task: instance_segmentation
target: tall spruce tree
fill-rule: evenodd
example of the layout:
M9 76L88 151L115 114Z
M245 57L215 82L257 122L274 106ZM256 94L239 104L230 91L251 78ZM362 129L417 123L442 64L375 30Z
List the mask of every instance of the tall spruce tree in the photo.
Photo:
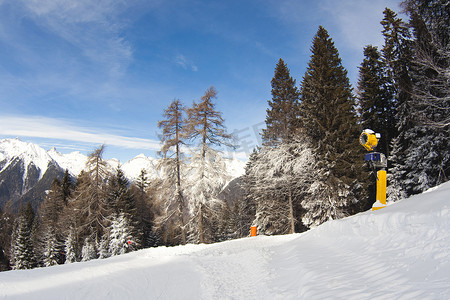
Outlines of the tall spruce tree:
M10 265L9 260L10 254L9 256L10 251L9 250L11 246L11 239L13 224L13 215L4 210L0 206L0 271L6 271L10 269Z
M384 72L385 70L381 55L377 48L371 45L364 47L364 59L359 70L358 93L358 98L360 121L362 129L368 128L380 133L382 138L377 147L377 151L383 153L387 156L389 155L389 148L392 138L396 136L395 119L395 107L387 85L387 79Z
M411 113L414 117L411 128L406 129L405 136L408 140L408 146L405 150L404 169L402 185L409 195L419 193L429 188L448 180L450 173L450 143L448 137L450 133L450 101L449 95L450 75L448 71L450 62L449 39L449 27L448 20L449 16L448 3L446 8L445 1L411 1L403 2L410 16L410 22L414 35L412 53L412 60L410 64L410 74L412 82L411 101Z
M65 171L65 173L61 182L61 186L64 204L66 205L68 204L68 200L73 190L73 185L71 177L67 168Z
M63 255L64 242L62 230L60 226L59 220L66 205L65 198L65 194L63 188L63 184L57 179L55 179L52 184L50 191L49 191L39 209L40 219L40 241L42 250L41 257L44 266L50 266L63 263L64 259Z
M296 81L290 76L290 72L285 62L280 57L275 69L275 74L271 82L272 88L272 99L268 101L269 107L267 110L266 121L266 129L263 129L262 137L265 144L272 145L285 141L292 141L298 128L299 116L299 99L300 95L296 85Z
M256 155L256 160L253 158L252 164L247 166L246 177L252 181L248 188L256 203L256 215L253 223L258 227L259 233L271 235L293 233L303 227L301 221L303 213L301 209L300 202L306 192L307 186L311 184L311 178L313 167L317 164L310 145L306 138L298 136L296 140L281 143L275 147L263 147Z
M413 106L420 116L420 123L429 127L434 127L443 129L448 132L450 125L450 103L449 99L450 87L450 72L448 72L450 61L449 39L450 26L448 22L450 11L448 2L443 0L409 0L402 3L410 17L410 25L413 30L414 36L412 71L411 72L413 79Z
M16 270L21 269L31 269L37 266L37 262L34 250L33 237L33 229L35 225L35 214L32 208L30 203L28 202L26 206L22 206L19 213L19 216L16 220L13 231L12 237L11 254L11 258L12 268Z
M301 122L306 134L310 139L317 155L318 163L316 181L320 183L315 185L317 187L309 196L304 199L303 205L315 219L309 219L308 225L317 224L316 220L322 221L329 218L336 219L346 215L349 206L358 202L361 197L360 193L362 186L361 179L364 175L361 160L362 152L358 143L359 131L355 109L355 102L349 80L347 76L347 72L342 65L338 51L328 33L321 25L314 38L311 50L312 54L301 87Z
M414 171L411 167L406 165L407 150L410 146L410 142L414 137L415 134L411 131L414 125L414 116L411 110L411 87L410 68L412 56L412 46L409 29L407 25L395 12L388 8L383 11L384 17L381 23L383 28L382 32L385 41L382 50L382 55L388 80L388 84L396 109L395 122L396 126L397 136L392 139L391 148L388 159L389 163L388 184L388 201L394 201L411 194L412 190L412 186L406 184L406 174Z
M226 130L221 112L216 110L213 100L217 96L217 92L214 87L210 87L201 98L201 101L197 103L194 102L193 107L187 110L188 116L188 122L186 128L186 132L189 140L197 142L197 151L191 155L191 162L189 171L192 182L190 183L189 196L191 200L191 222L190 239L195 242L202 243L207 243L215 240L214 233L214 228L217 224L218 220L218 211L223 206L220 199L214 198L229 178L227 173L225 164L220 153L215 147L228 146L232 146L231 141L232 136L226 132Z
M132 184L130 190L133 194L135 199L136 205L136 214L137 228L140 233L142 237L142 248L154 247L160 245L159 236L155 232L153 228L154 227L155 211L154 196L155 198L154 192L150 189L146 187L144 190Z
M281 233L294 233L300 220L299 214L300 190L298 183L302 182L302 178L298 177L298 172L289 167L281 168L275 160L282 161L285 166L292 166L302 159L299 155L307 143L299 138L299 91L295 85L296 81L292 78L285 62L280 58L275 70L274 76L271 82L272 88L272 99L268 101L269 106L266 117L266 127L263 131L264 146L258 154L258 158L250 170L256 180L254 186L248 186L257 201L255 222L258 226L261 232L268 234ZM267 170L262 173L262 169Z
M107 186L107 201L110 207L109 212L107 229L103 236L103 247L110 246L112 245L112 240L117 238L117 231L120 231L125 238L133 244L133 249L129 248L124 244L122 250L118 251L122 254L126 249L126 252L139 249L141 246L142 236L142 232L138 230L138 224L136 206L136 201L134 195L130 190L128 186L129 183L120 167L118 167L116 173L109 180ZM113 249L109 248L109 253L113 255L118 255L117 249ZM113 242L115 248L118 246L117 241ZM123 229L119 227L123 225ZM107 250L104 248L100 250Z

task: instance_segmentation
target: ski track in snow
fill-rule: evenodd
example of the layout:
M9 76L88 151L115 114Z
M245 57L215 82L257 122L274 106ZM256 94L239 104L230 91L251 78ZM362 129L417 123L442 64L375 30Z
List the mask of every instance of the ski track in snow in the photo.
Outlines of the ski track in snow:
M187 299L352 299L450 299L450 181L432 191L401 201L375 212L369 211L347 218L328 222L306 233L273 237L261 236L208 245L191 245L147 249L107 259L29 270L0 272L0 299Z
M213 246L203 251L198 252L196 260L202 271L205 275L201 284L203 297L201 299L265 299L272 294L270 290L270 281L276 277L276 271L270 268L270 262L274 253L272 248L283 242L267 237L258 237L249 239L244 243L237 241L232 241Z

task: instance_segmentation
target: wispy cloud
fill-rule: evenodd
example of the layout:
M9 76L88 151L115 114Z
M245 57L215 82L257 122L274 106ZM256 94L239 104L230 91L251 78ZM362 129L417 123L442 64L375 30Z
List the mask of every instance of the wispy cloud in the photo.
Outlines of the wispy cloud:
M0 135L10 136L27 137L43 138L85 143L93 144L97 145L102 143L107 145L130 149L136 149L159 150L160 146L159 142L154 140L134 137L130 137L107 132L94 128L83 127L74 125L68 121L37 116L0 116L2 124L0 128Z
M352 0L343 0L339 1L329 0L316 0L313 5L302 1L290 0L284 1L272 1L270 7L275 11L274 15L278 17L285 22L299 24L297 23L311 24L316 23L315 30L320 25L326 26L328 30L335 32L347 47L360 50L364 46L368 44L381 45L382 41L380 20L383 18L382 12L386 6L398 11L400 0L374 0L370 1Z
M175 63L183 68L183 69L188 70L188 69L195 72L198 71L198 67L190 60L185 57L184 55L180 54L175 57Z
M371 1L349 0L337 2L330 0L322 0L320 4L321 9L331 17L330 21L336 24L337 28L342 38L349 47L360 50L366 45L371 44L379 46L383 45L383 38L381 34L382 28L380 22L383 17L383 12L386 6L398 11L399 1L375 0Z
M319 25L323 26L327 29L340 52L345 66L348 70L350 79L354 84L357 80L358 66L361 62L363 58L363 48L369 44L381 46L384 41L381 32L382 28L380 22L383 17L383 10L388 7L398 11L401 0L373 0L369 1L353 0L343 0L339 1L331 0L319 0L312 2L289 0L278 1L272 0L270 4L273 16L285 23L293 30L293 41L297 40L297 44L305 51L309 51L310 43ZM305 34L309 34L309 41L305 43Z
M50 32L66 41L82 51L82 54L92 62L102 66L107 73L111 76L120 76L124 71L132 59L132 48L126 40L120 37L121 31L127 23L118 17L121 11L127 8L125 2L116 0L100 1L78 0L80 1L60 0L27 0L22 2L25 9L25 15Z

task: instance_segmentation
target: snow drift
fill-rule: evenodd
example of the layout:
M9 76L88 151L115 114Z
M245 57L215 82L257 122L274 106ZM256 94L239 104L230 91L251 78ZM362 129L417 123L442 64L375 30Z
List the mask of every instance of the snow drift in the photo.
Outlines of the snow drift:
M369 211L344 219L328 222L307 233L274 237L262 236L208 245L189 245L170 248L153 248L107 259L24 271L12 271L0 273L0 298L15 299L328 299L450 299L450 181L430 191L393 204L378 211Z

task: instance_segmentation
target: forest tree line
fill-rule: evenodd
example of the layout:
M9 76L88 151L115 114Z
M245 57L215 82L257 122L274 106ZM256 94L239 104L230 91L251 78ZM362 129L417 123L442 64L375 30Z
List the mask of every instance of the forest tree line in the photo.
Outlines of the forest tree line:
M114 175L109 173L102 158L103 146L90 153L85 170L74 181L67 172L61 180L55 180L39 210L35 213L30 205L23 206L16 217L8 212L0 212L0 269L25 269L113 256L143 248L163 245L170 246L191 243L209 243L248 236L251 224L257 226L260 233L269 235L301 232L327 221L367 210L374 201L374 175L363 161L364 150L358 143L358 136L363 129L370 128L382 134L377 150L388 156L388 201L395 201L423 191L448 180L450 155L448 138L450 125L448 20L450 6L446 1L406 0L401 5L410 18L406 23L392 9L385 8L382 22L384 43L381 49L371 45L364 47L364 59L359 69L358 85L354 93L337 49L326 29L320 26L313 39L308 67L298 87L285 61L281 58L276 65L262 138L264 143L251 154L241 181L244 195L237 201L225 201L216 197L230 179L219 148L233 145L232 136L227 133L221 113L215 107L216 90L212 87L191 107L186 107L177 98L169 105L158 125L161 130L161 157L158 167L161 178L149 180L144 170L136 182L129 183L119 168Z

